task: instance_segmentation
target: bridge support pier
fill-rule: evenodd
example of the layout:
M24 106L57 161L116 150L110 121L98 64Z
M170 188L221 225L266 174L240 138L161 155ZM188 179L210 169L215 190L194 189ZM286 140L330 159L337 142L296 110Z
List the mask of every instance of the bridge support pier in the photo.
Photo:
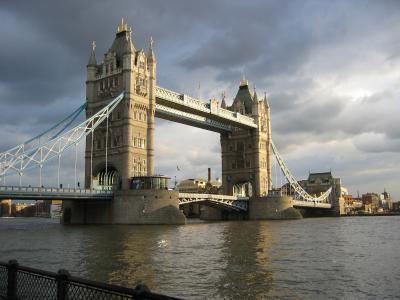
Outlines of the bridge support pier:
M123 190L119 191L114 191L114 199L110 201L99 200L83 201L64 201L62 223L67 224L185 224L186 220L185 215L179 209L179 200L177 191L163 190Z
M278 194L270 194L266 197L261 197L249 200L249 220L260 220L267 219L276 220L297 219L301 219L302 217L301 213L293 207L293 200L291 197Z

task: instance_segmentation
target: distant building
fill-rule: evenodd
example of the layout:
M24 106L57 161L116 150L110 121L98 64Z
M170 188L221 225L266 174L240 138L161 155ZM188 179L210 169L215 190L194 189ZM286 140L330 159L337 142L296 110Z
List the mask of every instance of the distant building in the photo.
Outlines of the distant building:
M344 200L345 214L350 215L358 214L359 211L362 210L363 205L361 199L362 198L353 198L353 196L351 195L343 195Z
M339 208L338 212L340 215L345 214L344 207L344 201L343 196L348 194L347 189L341 186L341 182L340 178L334 178L330 170L329 172L315 173L310 173L308 179L299 181L299 183L307 193L315 197L318 197L324 194L328 189L332 187L331 200L334 206Z
M194 193L204 193L206 188L207 180L200 178L196 178L198 179L187 179L182 181L178 184L176 188L181 192Z
M211 170L209 167L208 172L208 180L202 179L203 178L187 179L182 181L178 184L176 188L179 192L184 193L200 193L215 194L219 194L222 188L222 182L218 178L215 180L211 180ZM183 210L186 216L191 217L200 217L201 205L193 203L186 204L182 206Z
M35 208L35 204L31 203L27 203L23 202L22 203L16 202L18 203L12 204L12 216L19 217L30 217L34 216Z
M0 217L10 217L12 214L12 200L10 199L6 199L8 200L1 200L0 203Z
M390 194L385 190L384 191L381 195L381 205L384 210L391 211L393 210L393 201Z
M373 213L378 212L378 211L380 207L380 197L378 194L374 193L367 193L362 195L362 202L364 207L364 211L367 213Z

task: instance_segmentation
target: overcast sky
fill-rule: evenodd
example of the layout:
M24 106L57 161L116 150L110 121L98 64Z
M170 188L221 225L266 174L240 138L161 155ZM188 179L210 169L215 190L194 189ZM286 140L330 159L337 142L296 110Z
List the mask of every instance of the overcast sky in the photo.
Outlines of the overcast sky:
M113 41L117 24L123 16L133 30L133 39L136 49L147 48L148 37L153 36L158 63L157 85L206 99L219 97L225 90L230 104L237 91L242 72L261 96L266 91L271 105L273 138L289 167L298 179L305 179L309 172L332 171L353 194L387 190L400 200L400 98L400 1L234 1L230 0L208 1L94 1L0 1L0 129L0 152L22 142L49 127L84 102L86 68L92 40L97 40L97 58L101 59ZM219 134L169 122L157 120L156 133L156 171L180 179L192 177L206 177L208 166L213 168L213 177L220 177L221 167ZM63 160L64 182L72 182L73 166L69 163L71 154ZM54 171L52 176L47 175L45 184L54 185ZM26 184L36 184L32 179L24 179Z

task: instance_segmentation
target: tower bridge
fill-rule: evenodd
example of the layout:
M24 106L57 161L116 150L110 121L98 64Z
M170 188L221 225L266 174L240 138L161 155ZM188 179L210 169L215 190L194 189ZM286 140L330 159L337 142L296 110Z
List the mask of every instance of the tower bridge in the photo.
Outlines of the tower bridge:
M272 188L271 155L275 156L284 175L295 193L294 199L288 202L290 207L319 208L338 213L341 183L333 185L318 197L308 194L295 179L272 141L269 103L266 97L259 99L256 91L250 91L248 81L242 80L231 107L226 106L225 99L204 101L190 96L163 88L156 85L156 68L157 62L151 38L147 51L137 50L133 42L130 28L122 21L118 26L114 41L101 62L97 62L94 42L87 67L86 94L86 103L62 121L40 135L26 142L0 154L0 178L16 172L20 177L20 187L0 187L0 198L16 198L47 199L52 197L64 200L64 211L71 223L89 222L97 223L182 223L186 220L178 206L190 203L199 203L223 209L246 212L248 218L261 218L267 210L279 210L267 200L268 193ZM154 175L154 117L156 117L220 133L222 165L222 194L190 194L169 190L166 177ZM58 186L60 182L60 160L64 152L75 147L75 183L76 179L77 145L85 142L85 189L42 188L42 168L49 160L58 159ZM40 188L23 188L21 182L22 175L30 168L38 168ZM77 126L70 128L77 115L86 108L86 120ZM91 204L91 211L86 208L89 200Z

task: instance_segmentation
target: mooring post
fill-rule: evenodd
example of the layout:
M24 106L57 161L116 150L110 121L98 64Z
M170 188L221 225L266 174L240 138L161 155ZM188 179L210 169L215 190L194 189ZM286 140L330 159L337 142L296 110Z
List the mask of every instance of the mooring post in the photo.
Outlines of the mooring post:
M16 300L17 298L17 278L18 264L17 260L10 260L7 267L8 271L8 280L7 295L8 299L12 300Z
M134 289L136 293L136 297L138 297L138 299L147 299L147 296L149 292L150 294L150 289L144 284L138 284Z
M70 275L68 271L64 269L60 269L57 273L57 300L63 300L68 299L67 295L68 291L68 282Z

